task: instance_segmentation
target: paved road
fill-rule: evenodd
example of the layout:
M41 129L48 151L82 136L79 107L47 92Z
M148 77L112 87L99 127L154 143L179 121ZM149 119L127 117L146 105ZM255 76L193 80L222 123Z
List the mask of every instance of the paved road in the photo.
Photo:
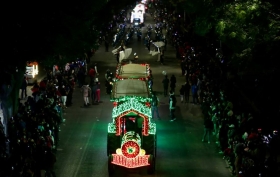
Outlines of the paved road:
M55 170L58 177L108 177L107 168L106 141L107 137L107 124L112 121L111 117L111 113L113 106L109 100L109 96L105 94L104 77L106 69L110 69L115 72L116 65L116 61L111 52L105 52L104 46L101 47L92 59L92 63L97 61L100 75L98 79L102 82L101 95L102 102L98 105L93 105L88 108L81 108L83 101L81 93L76 89L73 96L73 106L67 109L65 115L66 121L61 128L60 137L60 141L57 154L57 162L55 165ZM231 176L222 157L218 155L215 143L208 144L201 142L203 131L202 114L199 106L190 104L183 104L179 103L176 112L177 121L173 122L169 122L168 113L168 99L159 93L160 103L159 111L162 119L160 121L156 121L157 125L158 141L158 153L156 161L156 174L147 176L145 168L129 170L118 168L115 177L138 177L142 176L177 177L226 177ZM132 44L127 47L133 47L133 52L137 52L139 56L139 62L146 62L150 64L153 71L154 79L154 90L162 94L162 87L161 80L163 79L162 70L167 71L168 75L174 74L177 78L178 82L176 90L177 96L179 92L179 86L184 83L184 78L180 76L180 69L178 61L175 58L175 51L169 45L165 54L165 65L160 65L157 61L157 56L152 57L145 48L142 42L138 42L135 35L134 40ZM146 19L151 23L151 17Z

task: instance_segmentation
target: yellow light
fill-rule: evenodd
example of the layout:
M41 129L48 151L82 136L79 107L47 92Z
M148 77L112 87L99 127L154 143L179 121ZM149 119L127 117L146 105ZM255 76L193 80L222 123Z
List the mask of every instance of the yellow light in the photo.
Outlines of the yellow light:
M116 154L121 155L122 155L122 151L119 147L116 151Z
M141 149L140 152L140 156L142 156L146 154L146 151L143 149Z

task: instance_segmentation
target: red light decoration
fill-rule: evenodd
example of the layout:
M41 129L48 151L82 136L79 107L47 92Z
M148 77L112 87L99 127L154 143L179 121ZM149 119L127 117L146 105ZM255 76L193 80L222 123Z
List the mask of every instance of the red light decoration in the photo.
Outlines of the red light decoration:
M137 114L143 118L144 118L143 125L143 130L142 132L144 136L148 136L150 134L148 133L149 127L149 118L142 114L134 110L131 110L127 111L121 114L117 117L115 118L116 126L116 136L120 136L122 131L121 127L122 123L122 119L121 118L127 114L131 113L132 112Z
M140 151L140 146L136 143L138 142L132 141L128 141L124 143L121 148L122 152L123 155L128 158L134 158L139 155Z
M117 102L113 102L113 106L115 107L119 104Z
M134 158L126 158L125 156L116 154L112 154L113 158L112 162L110 163L121 166L128 168L134 168L146 166L150 165L149 163L149 159L150 155L137 156Z
M148 102L147 102L144 104L148 107L150 107L152 105Z

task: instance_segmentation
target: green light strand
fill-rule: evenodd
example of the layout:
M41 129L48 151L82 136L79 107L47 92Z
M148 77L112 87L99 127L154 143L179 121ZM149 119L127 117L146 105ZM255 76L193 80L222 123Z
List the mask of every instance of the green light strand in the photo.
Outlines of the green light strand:
M126 102L131 100L129 99L135 99L139 102L145 103L146 102L151 102L152 100L153 99L148 97L133 96L125 96L118 98L109 100L112 102Z
M151 108L146 106L142 103L138 101L138 100L134 98L130 98L128 101L121 103L116 107L113 108L112 117L115 118L121 114L127 111L131 110L135 110L144 115L150 118L151 118Z

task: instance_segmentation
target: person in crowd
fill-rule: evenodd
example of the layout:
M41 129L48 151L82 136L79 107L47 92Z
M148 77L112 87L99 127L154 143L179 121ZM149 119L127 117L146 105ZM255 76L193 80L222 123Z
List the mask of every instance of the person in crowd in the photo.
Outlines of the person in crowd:
M47 79L45 78L42 80L41 80L40 84L39 82L40 92L44 94L46 91L46 87Z
M150 45L152 41L151 42L148 36L147 37L147 41L146 46L149 52L150 52Z
M106 94L111 94L112 88L113 76L112 72L108 69L106 72L105 76L106 82L105 80Z
M198 93L197 84L193 83L192 84L191 88L193 100L192 101L193 104L197 104L198 102L198 96L197 93L198 95L197 91Z
M35 82L32 88L31 87L32 95L34 98L34 99L36 103L39 99L40 93L40 88L37 81L35 81Z
M180 92L180 98L182 104L184 102L185 88L184 89L185 85L182 85L179 92Z
M59 102L61 102L61 96L62 96L60 92L59 86L55 86L55 92L56 100Z
M175 74L173 74L170 79L170 88L173 93L175 91L176 83L176 77L173 75Z
M109 70L111 69L107 69L105 75L105 80L107 81L112 78L113 78L113 73Z
M185 103L188 103L189 101L190 89L191 87L189 82L185 82L184 89L184 90Z
M170 91L169 94L170 95L169 99L169 103L170 117L171 118L170 120L172 123L175 119L176 121L175 115L176 103L177 101L173 91Z
M97 77L95 81L96 83L96 102L99 103L100 103L100 93L101 89L100 91L101 87L100 83Z
M149 88L150 88L152 92L153 90L153 76L154 75L150 74L150 79L148 79Z
M186 82L189 82L189 75L190 71L188 63L186 61L184 68L184 73Z
M90 83L93 82L94 82L95 77L96 73L95 69L93 68L95 67L91 67L89 71Z
M180 62L181 68L181 73L183 77L185 74L185 70L186 72L185 68L185 64L184 60L181 60L181 64Z
M61 85L63 86L61 87L59 93L60 91L61 96L61 100L63 108L67 108L66 104L68 92L65 87L65 85Z
M168 92L169 80L167 75L165 75L163 81L162 79L163 89L163 93L165 97L167 96Z
M119 52L121 51L117 51L117 53L115 55L117 63L118 64L119 63L120 53Z
M159 103L159 99L155 94L155 92L152 96L152 102L151 107L152 105L151 109L152 107L152 117L154 120L154 113L156 113L157 118L160 119L160 118L158 110Z
M211 130L212 131L213 124L210 118L209 119L208 117L204 119L204 134L202 140L202 142L204 142L207 135L207 140L210 145Z
M87 83L86 83L82 86L81 91L83 93L84 105L86 107L90 105L89 102L89 98L91 89Z
M84 85L85 75L83 68L79 68L79 70L77 74L77 79L79 87L80 88Z
M71 77L69 81L68 86L69 89L67 90L69 90L67 95L66 104L67 107L71 106L73 104L72 101L73 93L75 89L75 82L74 77Z
M222 153L220 154L225 153L223 152L227 149L225 148L228 148L228 135L227 137L228 132L228 128L226 122L223 120L222 120L220 125L219 126L219 131L218 135L219 143L219 149L220 149L219 153Z
M214 136L218 133L218 126L217 128L218 120L217 116L218 112L217 114L216 109L214 110L215 112L212 114L210 115L212 116L211 120L213 124L213 132L212 132Z
M97 84L98 83L94 82L93 83L92 82L90 86L91 88L91 95L92 103L93 105L96 101L97 95L96 96L97 88Z
M97 67L97 63L94 63L94 69L97 76L99 75Z
M45 165L46 175L49 176L51 175L52 177L56 177L56 175L54 171L54 165L57 160L56 159L56 155L49 149L48 148L45 152Z
M22 81L21 90L21 99L23 99L27 97L27 91L26 88L27 90L28 81L26 77L27 76L24 76Z

